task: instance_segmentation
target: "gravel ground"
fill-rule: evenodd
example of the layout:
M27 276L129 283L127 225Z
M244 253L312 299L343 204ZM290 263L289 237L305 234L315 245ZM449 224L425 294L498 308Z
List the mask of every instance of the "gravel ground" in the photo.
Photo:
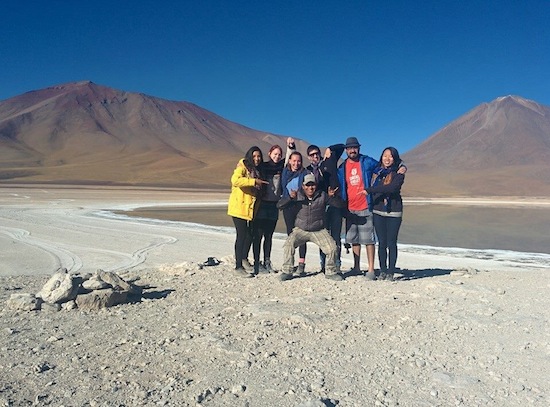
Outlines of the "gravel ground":
M0 276L0 405L11 406L365 406L546 406L550 404L548 375L550 368L548 270L486 271L460 267L460 258L454 271L413 273L403 269L395 282L367 282L362 276L349 276L344 282L332 282L317 274L284 282L279 281L276 274L261 274L251 280L233 276L230 258L223 258L220 266L202 268L191 262L165 264L155 268L143 268L119 273L145 288L143 301L94 312L68 311L13 311L4 305L12 293L37 293L49 276Z

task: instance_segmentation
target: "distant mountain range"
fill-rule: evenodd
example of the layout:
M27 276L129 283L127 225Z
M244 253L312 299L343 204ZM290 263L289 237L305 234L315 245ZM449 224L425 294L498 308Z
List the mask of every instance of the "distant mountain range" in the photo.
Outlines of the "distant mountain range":
M60 85L26 93L0 102L0 183L38 183L159 186L213 188L228 188L230 175L237 161L251 145L257 145L266 153L272 144L286 145L286 136L257 131L227 120L192 103L170 101L138 93L129 93L85 81ZM404 194L408 196L522 196L550 196L550 108L517 96L505 96L479 106L454 121L403 156L409 170L406 177ZM304 153L308 143L298 139L298 149Z
M232 170L250 146L257 145L266 153L274 143L286 147L286 137L251 129L225 119L192 103L169 101L142 94L125 92L85 81L60 85L26 93L0 102L0 181L21 183L122 184L213 188L228 187ZM300 139L296 144L302 152L307 147Z
M496 99L489 103L483 103L452 122L403 156L409 169L406 178L406 190L408 195L417 196L441 196L458 195L481 196L550 196L550 108L517 96L505 96Z

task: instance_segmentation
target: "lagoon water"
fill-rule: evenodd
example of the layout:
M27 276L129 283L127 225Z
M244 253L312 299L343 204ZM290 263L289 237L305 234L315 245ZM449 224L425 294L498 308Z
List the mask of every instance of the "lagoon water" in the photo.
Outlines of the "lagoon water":
M399 236L399 244L438 247L472 249L509 250L518 252L550 254L550 210L546 208L523 208L466 207L446 205L408 205L405 209L402 227ZM138 208L130 212L118 212L131 216L196 223L214 226L233 227L232 219L226 214L226 206L214 206ZM283 217L280 217L276 232L285 233Z

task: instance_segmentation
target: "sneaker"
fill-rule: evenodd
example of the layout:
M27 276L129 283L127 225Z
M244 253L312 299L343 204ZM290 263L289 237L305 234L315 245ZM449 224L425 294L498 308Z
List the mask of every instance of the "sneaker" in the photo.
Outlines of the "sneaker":
M372 272L368 272L365 274L365 278L369 281L373 281L376 280L376 276L374 271L370 271Z
M234 270L234 274L240 277L245 278L252 278L253 276L253 275L249 273L243 268L235 268Z
M254 263L253 274L255 274L256 275L260 273L261 265L261 263L260 262Z
M394 273L389 272L387 273L386 274L385 281L394 281Z
M381 272L380 273L377 279L378 280L386 280L387 276L387 272L383 271Z
M284 273L284 272L280 274L279 278L281 281L285 281L289 280L293 278L293 275L289 273Z
M340 281L344 280L344 279L341 274L336 273L334 274L325 274L325 278L328 279L335 281Z
M263 264L263 271L264 269L266 273L274 273L275 271L272 266L272 264L270 260L268 259L266 259Z

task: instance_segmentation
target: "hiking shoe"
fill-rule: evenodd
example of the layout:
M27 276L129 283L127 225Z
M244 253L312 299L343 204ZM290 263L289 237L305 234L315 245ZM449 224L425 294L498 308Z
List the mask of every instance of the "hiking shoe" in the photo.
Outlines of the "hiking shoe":
M252 278L253 276L253 275L249 273L243 268L238 268L234 269L234 274L240 277L245 278Z
M264 269L266 273L274 273L275 271L272 266L272 264L270 260L268 259L266 259L263 264L263 269Z
M343 281L344 279L341 274L336 273L334 274L325 274L325 278L328 279L335 281Z
M372 272L368 272L365 274L365 278L369 281L373 281L376 280L376 276L374 271L370 271Z
M301 276L305 274L305 263L299 263L297 268L295 272L296 277L297 276Z
M285 281L289 280L293 278L293 275L289 273L284 273L284 272L280 274L279 278L281 281Z

